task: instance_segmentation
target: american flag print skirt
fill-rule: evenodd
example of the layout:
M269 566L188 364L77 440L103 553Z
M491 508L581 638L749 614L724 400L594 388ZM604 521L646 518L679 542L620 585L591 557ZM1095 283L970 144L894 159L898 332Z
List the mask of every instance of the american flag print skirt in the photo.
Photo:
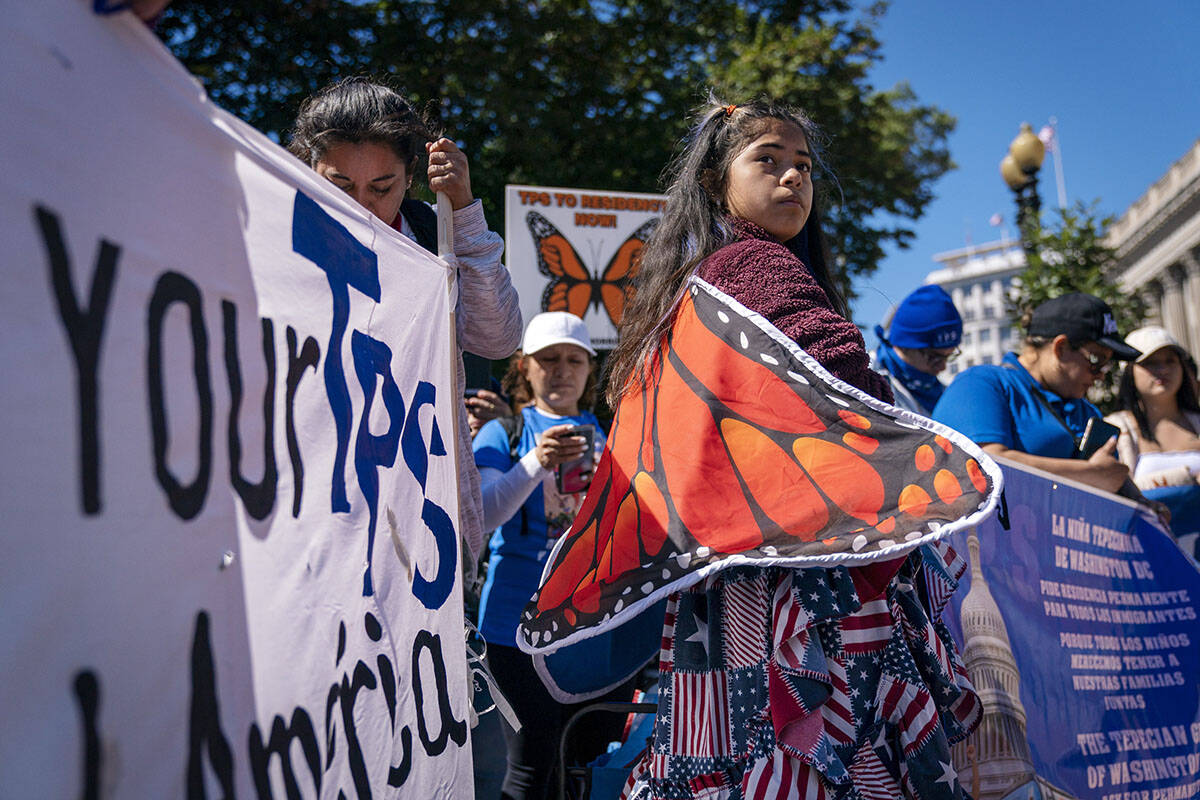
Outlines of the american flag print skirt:
M947 628L939 617L967 564L944 540L921 548L902 559L870 566L802 569L733 567L669 598L661 642L658 717L646 752L634 768L622 796L627 800L878 800L907 797L925 800L959 800L970 797L953 770L950 745L965 738L978 725L983 710Z

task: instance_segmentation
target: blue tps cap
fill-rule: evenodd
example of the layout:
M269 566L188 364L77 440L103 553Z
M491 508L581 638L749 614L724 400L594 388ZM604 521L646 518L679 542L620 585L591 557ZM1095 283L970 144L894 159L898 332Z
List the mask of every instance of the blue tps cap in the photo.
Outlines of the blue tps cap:
M888 333L888 340L892 346L910 349L957 347L962 339L962 320L949 294L938 285L926 285L912 292L901 302L891 321Z

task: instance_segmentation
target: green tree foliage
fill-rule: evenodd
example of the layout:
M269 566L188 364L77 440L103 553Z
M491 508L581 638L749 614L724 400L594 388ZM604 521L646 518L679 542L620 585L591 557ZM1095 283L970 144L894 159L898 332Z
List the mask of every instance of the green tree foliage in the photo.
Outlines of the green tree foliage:
M202 82L214 102L278 140L284 141L302 99L328 83L343 76L359 74L376 68L373 51L375 15L365 6L333 0L252 0L230 3L181 0L168 7L156 30L186 67Z
M1124 335L1143 324L1148 309L1140 293L1127 291L1117 283L1118 264L1115 252L1104 240L1114 217L1098 217L1097 202L1089 204L1077 202L1074 206L1060 210L1057 219L1046 227L1033 217L1023 232L1026 244L1026 266L1014 282L1009 294L1009 312L1014 324L1025 330L1033 309L1047 300L1071 292L1084 292L1102 299L1112 307L1119 331ZM1093 401L1106 408L1112 405L1119 370L1110 370L1089 396Z
M501 213L505 183L659 192L661 171L687 127L687 114L714 86L733 102L765 94L803 107L829 134L831 167L826 203L832 226L832 248L848 290L852 277L875 271L888 241L904 248L914 235L906 223L920 217L932 196L932 182L953 166L945 142L955 120L941 110L920 104L907 85L877 92L867 77L882 48L874 33L884 4L857 13L849 0L462 0L456 3L390 0L175 0L158 29L179 60L201 79L216 102L282 142L302 99L331 80L356 73L389 77L471 153L473 185L493 220Z

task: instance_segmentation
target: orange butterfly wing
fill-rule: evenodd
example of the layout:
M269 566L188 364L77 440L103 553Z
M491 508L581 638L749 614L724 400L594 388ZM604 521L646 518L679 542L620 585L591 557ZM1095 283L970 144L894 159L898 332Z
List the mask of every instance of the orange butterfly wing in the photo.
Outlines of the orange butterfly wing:
M566 237L548 220L537 211L529 211L525 219L535 241L539 272L551 279L543 292L541 306L542 311L566 311L583 318L589 307L602 305L615 326L620 324L625 306L633 294L633 279L637 273L639 255L645 243L657 225L658 218L648 220L624 241L598 278L593 276Z
M702 281L695 278L668 335L645 376L644 387L623 397L602 461L574 525L555 550L544 583L525 610L520 628L524 646L535 650L575 639L579 629L590 628L588 635L618 625L670 591L679 590L723 566L760 562L812 567L886 560L980 519L997 504L996 474L978 448L962 439L954 443L935 430L889 414L832 385L832 377L757 316L749 316Z
M572 245L560 231L542 215L535 211L530 211L525 218L535 242L539 272L551 279L543 292L541 304L542 311L566 311L583 319L589 306L594 303L594 280Z
M623 317L624 308L631 299L634 292L633 282L640 264L640 255L645 243L658 225L659 219L653 218L642 224L619 248L602 273L598 281L600 299L615 327L619 326Z

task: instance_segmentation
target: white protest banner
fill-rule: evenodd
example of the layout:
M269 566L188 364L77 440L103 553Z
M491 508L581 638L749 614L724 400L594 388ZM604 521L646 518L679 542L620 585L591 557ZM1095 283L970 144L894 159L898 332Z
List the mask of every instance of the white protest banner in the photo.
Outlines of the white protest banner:
M544 311L569 311L585 320L593 346L606 350L616 346L617 327L630 293L638 254L667 207L664 195L510 185L506 187L505 216L506 261L513 283L520 295L522 316L527 320Z
M471 768L458 549L446 266L387 227L266 138L214 107L154 36L127 12L100 17L80 0L5 3L0 64L0 145L7 156L0 184L5 289L0 295L0 407L2 411L0 616L0 794L6 797L444 797L469 795Z

